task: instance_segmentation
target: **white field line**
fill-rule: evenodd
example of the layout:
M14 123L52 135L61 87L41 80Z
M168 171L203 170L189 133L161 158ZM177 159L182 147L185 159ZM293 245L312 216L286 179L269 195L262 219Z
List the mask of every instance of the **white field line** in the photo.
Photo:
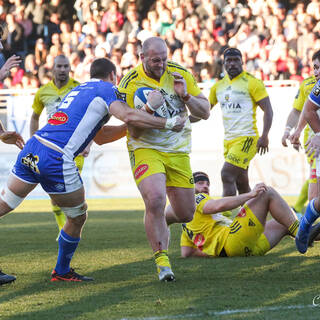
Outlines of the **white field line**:
M317 308L317 307L311 304L312 305L299 305L279 306L275 306L247 309L238 309L218 311L211 311L209 310L203 313L191 314L193 313L186 314L162 316L147 317L131 318L122 318L119 320L171 320L178 319L195 318L211 316L219 316L236 314L243 313L257 313L271 311L289 310L296 309ZM318 306L319 311L320 313L320 306Z

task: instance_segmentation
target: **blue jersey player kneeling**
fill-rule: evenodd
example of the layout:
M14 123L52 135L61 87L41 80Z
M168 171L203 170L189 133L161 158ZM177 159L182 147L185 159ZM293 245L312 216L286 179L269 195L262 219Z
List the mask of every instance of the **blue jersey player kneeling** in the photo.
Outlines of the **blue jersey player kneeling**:
M143 128L171 129L178 132L183 128L185 119L178 117L167 119L153 116L143 111L131 109L121 100L121 96L114 85L116 78L116 67L110 60L103 58L94 61L91 66L90 71L91 80L76 87L66 95L55 114L49 119L48 124L36 132L19 154L6 185L0 193L0 217L15 209L32 190L40 183L42 187L56 204L60 206L67 217L67 221L63 228L59 237L59 251L56 265L51 276L51 281L91 281L93 278L77 274L70 266L70 262L80 240L81 232L87 217L87 206L85 199L83 183L73 160L95 137L99 130L100 137L98 144L101 144L101 134L106 142L108 133L107 126L102 127L113 115L127 124L128 128L132 126ZM160 107L161 95L153 94L147 102L155 108ZM112 135L119 136L119 131L114 132L109 130L110 141L114 140Z

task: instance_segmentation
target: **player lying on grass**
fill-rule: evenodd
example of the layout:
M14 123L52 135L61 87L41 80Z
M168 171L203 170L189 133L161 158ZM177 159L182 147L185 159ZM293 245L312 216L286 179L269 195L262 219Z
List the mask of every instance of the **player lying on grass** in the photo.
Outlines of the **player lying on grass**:
M235 196L226 197L216 200L209 196L210 184L208 175L202 172L194 173L196 200L196 210L192 221L182 225L183 228L181 238L181 253L182 257L198 256L200 257L211 256L221 257L244 256L252 256L263 255L277 245L282 238L287 235L295 236L298 230L299 222L295 214L280 195L271 187L267 186L263 183L257 184L250 192ZM233 221L225 217L222 212L236 208L241 205L240 211ZM172 207L168 206L165 213L169 217L173 212ZM268 212L272 215L273 219L266 221ZM318 228L314 226L314 231Z

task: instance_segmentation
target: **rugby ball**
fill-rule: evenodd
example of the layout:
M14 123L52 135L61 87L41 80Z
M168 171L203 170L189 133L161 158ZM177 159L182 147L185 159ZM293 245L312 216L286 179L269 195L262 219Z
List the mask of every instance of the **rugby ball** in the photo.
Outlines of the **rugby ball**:
M134 107L137 109L142 109L145 105L147 101L148 94L152 91L154 90L154 89L147 87L141 87L137 89L134 95L134 100L133 98L134 103ZM167 118L167 108L165 103L157 109L154 113L155 116Z

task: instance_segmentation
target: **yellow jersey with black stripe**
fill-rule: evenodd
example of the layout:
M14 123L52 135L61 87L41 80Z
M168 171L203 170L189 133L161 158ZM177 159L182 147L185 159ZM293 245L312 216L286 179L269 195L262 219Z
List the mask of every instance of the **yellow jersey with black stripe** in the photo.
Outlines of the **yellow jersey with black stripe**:
M121 80L118 89L123 98L131 108L134 108L134 95L136 90L140 87L148 87L159 90L162 94L165 100L166 110L166 117L171 118L177 115L185 116L189 113L184 103L174 91L174 77L171 72L178 72L186 80L187 88L187 92L191 95L198 96L201 92L193 75L183 67L173 62L168 61L167 66L164 73L161 77L159 82L147 76L145 72L142 63L133 69L125 76ZM191 152L191 125L188 119L182 131L178 132L174 132L166 129L145 129L142 134L138 139L132 138L128 132L127 149L131 151L141 148L151 148L162 152L187 153Z
M52 79L48 84L44 85L36 92L34 100L32 107L35 113L40 115L45 107L47 115L48 120L56 111L60 103L67 93L68 93L74 88L80 84L79 82L71 78L70 78L66 85L59 89L55 85Z
M317 81L314 75L303 80L300 86L297 94L294 101L293 108L301 112L302 112L305 101L307 100L310 93ZM308 123L304 131L304 146L309 137L313 136L313 132Z
M188 246L187 239L188 237L190 244L189 246L196 247L208 255L214 256L218 256L223 248L230 231L229 225L233 222L221 213L211 214L203 214L203 207L208 201L213 199L208 195L203 193L198 194L196 194L196 210L192 221L185 224L183 224L183 229L181 239L181 246Z
M240 74L231 80L227 73L223 78L213 85L210 91L209 101L212 106L214 106L218 103L220 104L222 111L225 134L225 139L228 140L234 139L241 136L257 136L258 132L256 124L256 116L257 102L269 96L263 83L263 82L247 72L244 71Z

